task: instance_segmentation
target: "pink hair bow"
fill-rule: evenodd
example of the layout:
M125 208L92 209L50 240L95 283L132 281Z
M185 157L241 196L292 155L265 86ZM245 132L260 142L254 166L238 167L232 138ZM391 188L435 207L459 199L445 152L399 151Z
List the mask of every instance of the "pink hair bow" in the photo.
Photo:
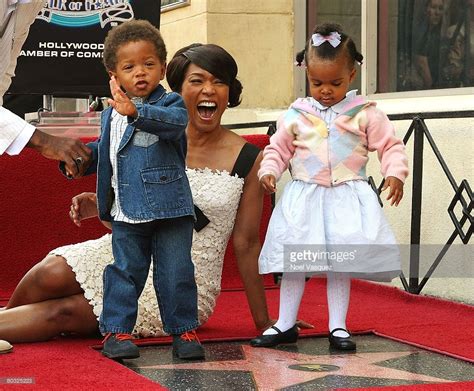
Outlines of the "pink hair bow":
M328 35L322 35L318 33L312 35L312 45L317 47L319 46L326 41L330 43L334 48L338 46L341 42L341 36L338 32L334 31L335 32L332 32Z

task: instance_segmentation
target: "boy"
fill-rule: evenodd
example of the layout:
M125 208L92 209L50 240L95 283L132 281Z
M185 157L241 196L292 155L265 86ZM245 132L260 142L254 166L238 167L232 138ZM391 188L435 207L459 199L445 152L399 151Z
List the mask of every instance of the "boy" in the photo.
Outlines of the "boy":
M190 252L192 241L194 211L191 192L185 172L185 164L187 113L181 97L175 93L167 93L159 82L164 78L166 67L166 48L159 31L148 22L135 20L126 22L112 29L105 39L103 60L110 77L111 107L102 113L100 140L90 144L94 160L87 173L98 172L97 200L100 219L111 222L114 263L104 269L104 286L103 309L99 324L101 332L106 335L102 353L111 359L139 358L138 348L133 344L131 334L136 322L138 299L143 289L150 267L152 256L154 264L153 279L165 332L173 335L173 354L179 358L186 359L204 358L204 351L193 330L198 327L197 312L197 292Z

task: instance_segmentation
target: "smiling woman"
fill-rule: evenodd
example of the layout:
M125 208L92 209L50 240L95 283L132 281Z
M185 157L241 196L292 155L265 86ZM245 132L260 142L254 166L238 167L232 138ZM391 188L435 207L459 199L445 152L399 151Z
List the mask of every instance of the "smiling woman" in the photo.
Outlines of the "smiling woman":
M258 182L257 172L261 159L260 150L220 124L225 108L239 105L242 87L237 78L237 65L230 54L219 46L194 44L178 51L168 65L167 79L174 92L180 92L188 110L186 170L195 204L209 221L193 233L192 255L198 292L199 322L204 323L214 310L221 286L221 277L225 251L231 235L236 259L255 326L264 330L272 324L267 309L262 276L258 272L258 257L261 246L259 236L263 196L263 191ZM113 262L111 239L109 234L99 239L55 249L42 261L26 274L16 289L5 311L0 311L0 338L12 342L45 340L64 332L89 334L97 330L97 318L102 310L103 285L102 272L107 265ZM133 334L144 337L163 335L163 327L150 273L139 303L138 316ZM96 200L93 194L87 193L74 197L71 209L72 220L79 225L81 220L97 215Z

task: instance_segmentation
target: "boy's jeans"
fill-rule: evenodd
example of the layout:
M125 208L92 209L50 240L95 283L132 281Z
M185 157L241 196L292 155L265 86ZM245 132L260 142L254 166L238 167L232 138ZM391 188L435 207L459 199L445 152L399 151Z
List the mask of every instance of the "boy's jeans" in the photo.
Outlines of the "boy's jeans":
M113 221L112 226L112 248L115 262L104 269L104 284L103 311L100 317L100 329L101 333L124 333L131 334L136 322L139 297L144 287L150 267L151 260L153 255L154 269L153 281L163 324L164 332L171 334L180 334L198 327L197 312L197 290L194 275L194 266L191 259L191 251L193 228L193 216L186 216L177 218L157 220L148 223L132 224Z

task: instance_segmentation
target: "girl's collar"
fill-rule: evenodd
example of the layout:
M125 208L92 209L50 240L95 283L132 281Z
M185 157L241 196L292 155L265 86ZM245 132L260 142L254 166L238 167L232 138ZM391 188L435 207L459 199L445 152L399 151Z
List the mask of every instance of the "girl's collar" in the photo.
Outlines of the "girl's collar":
M323 105L319 102L313 98L310 98L312 102L313 107L320 110L326 110L330 108L332 110L336 113L339 114L343 112L345 107L354 100L357 96L357 89L350 91L346 93L346 97L335 105L328 107Z

